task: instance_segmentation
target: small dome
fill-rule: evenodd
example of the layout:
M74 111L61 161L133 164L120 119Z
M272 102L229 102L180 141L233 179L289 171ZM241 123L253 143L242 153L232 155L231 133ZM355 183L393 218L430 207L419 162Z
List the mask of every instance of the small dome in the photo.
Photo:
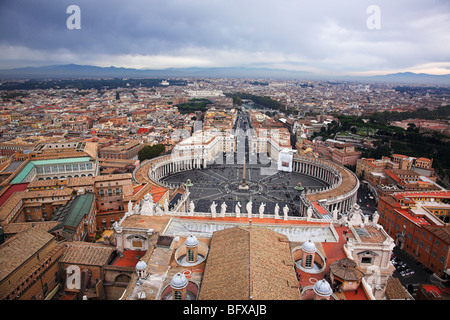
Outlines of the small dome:
M311 253L315 253L317 250L315 244L310 240L309 240L303 244L301 248L304 252Z
M170 286L175 289L182 289L186 287L188 283L188 280L185 275L179 272L178 273L174 275L170 283Z
M137 263L135 268L137 269L135 270L141 271L146 269L147 267L147 265L143 260L139 260L138 263Z
M189 247L193 247L198 246L199 242L196 236L192 235L189 235L186 240L185 243L185 245Z
M332 295L332 290L330 284L325 280L323 279L316 282L313 287L313 290L317 295L322 296L328 296Z

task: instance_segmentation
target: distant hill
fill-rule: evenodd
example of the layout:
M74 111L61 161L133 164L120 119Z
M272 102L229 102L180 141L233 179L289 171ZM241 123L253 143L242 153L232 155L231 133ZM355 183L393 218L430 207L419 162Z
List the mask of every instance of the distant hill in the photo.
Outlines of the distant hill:
M375 81L396 82L400 83L433 84L445 84L450 85L450 74L444 75L433 75L422 73L403 72L405 73L398 73L368 77L367 78Z
M316 80L324 80L347 81L399 83L412 84L450 85L450 74L444 75L434 75L408 72L373 76L321 76L308 72L284 70L282 69L258 68L231 67L213 68L171 68L158 70L154 69L142 69L115 67L103 67L84 65L68 64L66 65L55 65L39 67L29 67L0 70L0 79L7 80L30 79L62 79L95 78L178 78L182 77L215 78L281 79Z
M229 78L288 78L303 77L309 73L274 69L229 67L231 68L171 68L158 70L152 69L143 69L108 67L87 66L81 65L69 64L67 65L56 65L40 67L29 67L0 70L0 79L36 79L63 78L67 79L74 78L108 78L113 77L118 78L129 77L127 78L138 77L142 78L145 77L200 77Z

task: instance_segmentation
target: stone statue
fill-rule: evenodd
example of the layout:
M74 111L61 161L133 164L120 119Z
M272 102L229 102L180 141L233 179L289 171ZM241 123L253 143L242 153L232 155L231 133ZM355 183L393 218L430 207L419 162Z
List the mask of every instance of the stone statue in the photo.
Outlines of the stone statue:
M216 216L216 209L217 203L216 205L215 201L213 201L210 207L211 213L212 213L212 217L215 218Z
M114 222L113 227L116 233L120 233L122 232L122 228L118 222L116 222L118 221Z
M195 205L193 201L191 201L189 205L189 215L194 215Z
M152 201L150 200L152 199L149 193L147 193L144 197L144 199L140 212L143 215L153 215L153 207L154 205Z
M338 211L339 210L335 209L333 211L333 220L336 221L338 220Z
M252 202L251 200L247 203L246 207L249 219L250 218L252 217Z
M310 219L312 217L313 211L312 207L310 206L308 206L306 213L307 220L308 219Z
M348 220L347 214L346 216L344 213L344 216L343 214L339 220L339 222L341 226L345 226L347 224Z
M155 210L155 214L159 216L163 215L163 211L160 206L156 206Z
M364 225L367 225L369 222L369 216L367 215L362 215L364 216L363 221L364 221Z
M279 211L280 209L278 203L276 203L274 211L275 215L275 219L278 219L279 217Z
M353 208L350 212L348 216L348 224L354 226L363 226L364 224L363 218L364 219L362 211L359 206L360 205L355 204Z
M261 203L259 207L259 217L261 218L265 217L262 215L264 215L265 205L267 204Z
M168 214L169 210L169 204L167 199L165 199L165 201L163 203L164 213L167 214Z
M240 210L241 206L240 202L237 202L236 207L235 205L235 209L236 217L238 217L239 219L240 215Z
M288 213L289 209L287 205L286 204L283 208L284 220L288 220Z
M221 216L224 217L225 217L226 209L227 209L227 205L224 201L221 206Z
M135 207L133 209L133 213L136 214L140 214L140 205L138 201L135 205Z
M372 216L372 221L373 225L377 225L378 224L379 216L378 211L375 211L373 215Z
M131 199L128 203L128 208L127 213L128 215L132 215L133 213L133 207Z

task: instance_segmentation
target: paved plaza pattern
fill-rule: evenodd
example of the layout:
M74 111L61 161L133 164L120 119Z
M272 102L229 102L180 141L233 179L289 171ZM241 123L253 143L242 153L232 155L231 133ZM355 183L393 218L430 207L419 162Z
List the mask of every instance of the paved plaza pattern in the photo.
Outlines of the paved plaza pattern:
M171 184L186 184L189 179L192 185L189 187L190 195L190 200L194 202L196 212L210 212L210 207L213 200L218 206L219 210L224 201L227 206L226 212L234 212L236 204L239 202L241 206L241 214L246 214L246 203L252 200L253 206L252 213L258 213L258 209L261 203L266 204L264 214L274 214L274 210L277 202L280 208L288 204L289 210L289 215L298 215L300 206L300 191L294 189L300 181L306 192L326 188L327 184L319 179L293 172L285 172L279 171L271 175L261 174L261 165L255 164L246 166L246 182L249 186L249 191L242 191L237 188L242 182L243 170L243 166L238 164L234 165L227 165L213 164L204 169L198 169L176 173L166 177L162 180Z

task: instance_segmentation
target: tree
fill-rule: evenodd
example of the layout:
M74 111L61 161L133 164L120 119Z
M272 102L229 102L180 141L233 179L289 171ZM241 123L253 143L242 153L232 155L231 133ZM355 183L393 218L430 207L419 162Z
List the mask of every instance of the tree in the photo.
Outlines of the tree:
M238 96L233 96L233 104L240 106L242 105L242 99Z
M159 156L159 155L165 151L165 146L162 144L156 144L156 145L149 146L151 145L145 146L138 152L138 159L141 161L154 158Z

